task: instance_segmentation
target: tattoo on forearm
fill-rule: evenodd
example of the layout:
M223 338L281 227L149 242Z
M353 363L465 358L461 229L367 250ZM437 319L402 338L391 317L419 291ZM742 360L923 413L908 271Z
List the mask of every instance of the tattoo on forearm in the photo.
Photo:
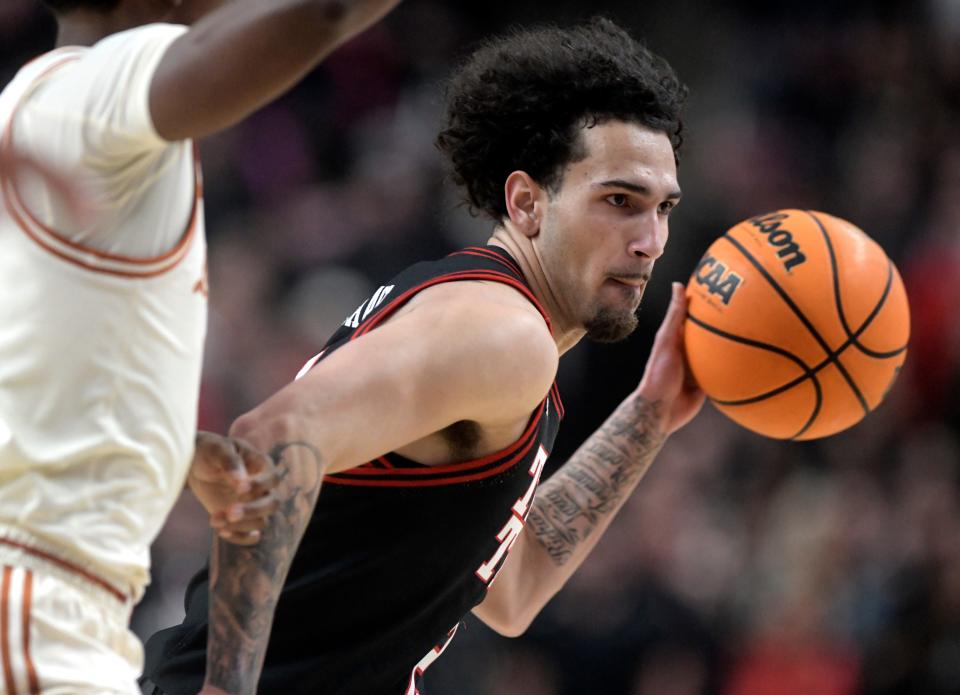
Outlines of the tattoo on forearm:
M320 490L324 468L322 456L316 448L305 442L282 442L273 449L271 456L279 468L280 482L277 489L280 505L262 533L261 540L254 546L239 546L214 537L210 564L210 623L208 641L206 682L234 695L254 695L266 650L275 607L292 560L310 518Z
M650 465L667 437L660 424L663 420L662 403L635 398L623 403L581 447L538 491L526 524L557 566L563 565L570 560L578 546L623 503Z

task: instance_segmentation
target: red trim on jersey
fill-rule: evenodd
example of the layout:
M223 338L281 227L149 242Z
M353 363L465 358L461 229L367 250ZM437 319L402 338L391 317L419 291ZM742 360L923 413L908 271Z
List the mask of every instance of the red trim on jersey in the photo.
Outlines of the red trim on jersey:
M460 473L493 464L500 460L513 455L519 448L523 447L534 434L544 411L544 401L531 417L526 429L515 442L505 448L481 458L450 464L431 466L420 464L415 468L399 467L392 467L391 474L403 476L407 475L418 476L438 475L448 473ZM358 467L330 475L356 474L361 475L383 475L385 471L375 468ZM377 459L389 463L385 456Z
M397 296L351 334L350 340L354 340L373 329L397 310L414 295L430 287L447 282L467 280L491 280L512 286L523 294L540 311L552 335L552 327L548 314L525 284L508 274L492 270L477 270L473 271L458 271L435 277L417 285Z
M120 601L124 603L129 599L125 594L100 577L75 564L32 546L5 538L0 538L0 544L15 548L46 561L62 569L79 576L103 589Z
M466 249L480 252L495 260L506 263L519 275L523 278L523 272L518 262L504 249L497 247L484 246L482 247L469 247ZM499 248L507 255L505 256L496 252L493 248Z
M332 484L377 487L428 487L468 482L479 480L497 475L504 472L523 460L533 446L538 441L533 437L516 456L491 469L470 475L451 476L424 480L410 480L388 479L364 480L339 477L339 473L324 478L324 484Z
M499 474L509 469L523 459L537 440L535 433L545 411L545 399L531 419L525 431L513 444L502 450L478 459L440 466L430 466L422 465L416 468L397 468L387 471L363 466L324 476L324 482L344 485L404 487L435 486L478 480ZM490 467L479 471L475 470L486 466ZM375 475L376 479L366 479ZM424 476L439 476L428 478Z
M187 254L187 250L197 228L199 219L199 203L203 194L198 145L194 141L193 146L195 177L194 197L186 229L177 243L170 251L156 257L144 258L109 253L78 244L47 226L34 216L21 198L12 175L0 171L0 184L9 214L25 234L42 248L61 259L90 271L128 278L149 278L163 274L174 268ZM12 149L14 123L21 104L17 104L13 110L0 143L0 148ZM108 262L138 266L165 264L158 268L150 270L106 268L90 261L91 258ZM37 77L34 83L38 82L56 69L75 61L78 57L68 57L50 66ZM53 239L79 255L75 256L56 247L31 228L31 224Z
M558 385L555 380L552 386L551 385L550 393L552 397L560 419L563 419L565 415L565 409L561 399Z
M469 255L479 257L494 261L502 265L523 278L523 274L518 264L511 260L505 258L495 252L483 247L468 247L464 249L450 254L448 256Z

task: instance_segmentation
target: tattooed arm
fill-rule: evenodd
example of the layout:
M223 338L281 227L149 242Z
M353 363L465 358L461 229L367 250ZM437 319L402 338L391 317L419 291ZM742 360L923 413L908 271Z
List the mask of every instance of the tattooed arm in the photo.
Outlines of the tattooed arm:
M584 560L651 465L669 435L690 421L701 408L705 396L690 380L683 359L682 335L686 306L681 285L674 284L671 306L658 333L641 384L563 466L538 489L523 531L483 603L473 612L496 631L512 637L521 634L553 595L557 593Z
M595 432L562 468L539 488L527 522L532 535L549 556L553 564L559 567L572 562L579 563L594 544L590 539L598 538L649 468L667 438L663 429L662 402L649 402L638 394L620 405L600 429Z
M280 505L262 532L260 542L252 546L241 546L219 537L214 538L210 564L210 629L208 635L207 666L204 694L211 695L222 692L232 695L251 695L255 693L267 646L275 607L296 549L308 523L320 491L324 466L322 457L315 447L301 440L277 443L270 454L278 467L279 483L275 494Z

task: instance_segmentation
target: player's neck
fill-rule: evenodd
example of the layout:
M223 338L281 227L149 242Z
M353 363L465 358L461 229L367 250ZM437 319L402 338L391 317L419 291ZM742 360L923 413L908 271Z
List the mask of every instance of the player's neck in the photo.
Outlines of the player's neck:
M132 17L130 12L124 11L122 3L117 10L110 12L99 12L80 10L75 10L58 18L58 32L56 44L58 48L64 46L92 46L102 39L112 34L133 28L146 22L141 18Z
M531 290L550 318L553 330L553 335L560 355L573 348L584 336L586 332L583 326L575 324L568 319L568 312L563 310L563 305L551 287L532 245L527 237L518 232L513 232L498 225L488 243L505 249L517 262Z

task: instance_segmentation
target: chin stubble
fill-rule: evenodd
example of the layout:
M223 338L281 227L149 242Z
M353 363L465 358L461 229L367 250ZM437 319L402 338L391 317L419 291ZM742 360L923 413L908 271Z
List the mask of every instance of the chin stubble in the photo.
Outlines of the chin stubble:
M637 314L639 306L635 312L623 311L617 311L604 307L597 310L585 324L588 338L594 342L605 343L613 343L621 341L628 337L636 328L638 324Z

